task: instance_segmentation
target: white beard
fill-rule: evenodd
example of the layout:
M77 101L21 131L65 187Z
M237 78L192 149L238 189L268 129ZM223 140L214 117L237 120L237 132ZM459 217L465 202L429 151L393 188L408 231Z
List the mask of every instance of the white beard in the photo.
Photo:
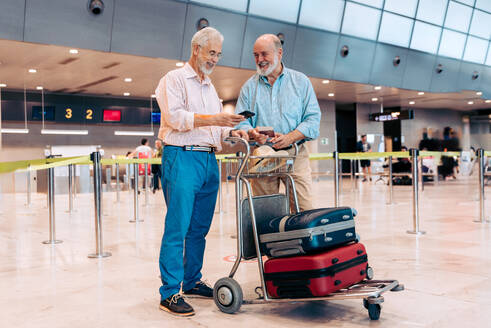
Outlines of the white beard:
M214 66L210 69L207 68L206 62L201 62L199 59L198 62L198 66L202 73L206 74L204 75L209 75L213 72Z
M260 65L256 65L258 75L267 76L271 74L277 67L279 63L278 58L277 56L274 56L274 60L272 64L270 64L268 69L264 71L265 70L261 68Z

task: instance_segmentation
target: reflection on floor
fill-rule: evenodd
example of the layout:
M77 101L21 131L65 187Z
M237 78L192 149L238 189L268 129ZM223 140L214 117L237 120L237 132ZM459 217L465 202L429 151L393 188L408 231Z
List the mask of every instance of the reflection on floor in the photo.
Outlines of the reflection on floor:
M178 318L158 310L158 288L160 284L157 260L162 233L165 209L162 193L150 194L147 207L144 195L140 195L140 214L144 222L128 223L133 214L133 195L128 192L121 193L121 202L117 205L115 193L105 193L103 203L104 250L112 252L112 257L99 260L86 258L95 250L93 198L89 193L75 197L75 213L67 214L67 195L56 196L56 237L64 242L54 246L40 244L48 237L48 214L45 194L36 194L30 207L25 206L25 194L3 194L0 203L0 327L165 327L220 327L228 325L247 327L259 326L280 327L488 327L491 317L491 225L472 222L478 217L477 181L460 179L426 187L421 196L421 228L428 233L422 237L405 233L412 227L411 186L394 187L394 205L387 205L387 186L360 182L358 190L351 190L351 183L346 180L341 198L342 205L354 206L358 211L357 228L368 251L370 264L375 269L375 279L395 278L406 285L406 292L386 294L380 321L371 323L361 300L255 305L244 305L238 314L228 315L220 312L211 300L190 299L198 314L189 318ZM203 276L212 284L229 273L236 247L234 196L233 184L224 185L224 213L216 215L209 235ZM236 276L247 296L252 297L254 287L259 285L256 263L242 263ZM333 189L331 181L314 182L314 202L317 207L333 206ZM491 214L491 203L488 199L487 213Z

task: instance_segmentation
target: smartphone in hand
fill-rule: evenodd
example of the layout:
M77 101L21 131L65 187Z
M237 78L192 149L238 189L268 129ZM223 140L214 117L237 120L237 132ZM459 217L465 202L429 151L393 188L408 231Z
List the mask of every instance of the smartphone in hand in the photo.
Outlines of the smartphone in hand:
M256 114L253 112L249 111L245 110L247 111L244 111L238 114L243 116L247 119L254 116Z

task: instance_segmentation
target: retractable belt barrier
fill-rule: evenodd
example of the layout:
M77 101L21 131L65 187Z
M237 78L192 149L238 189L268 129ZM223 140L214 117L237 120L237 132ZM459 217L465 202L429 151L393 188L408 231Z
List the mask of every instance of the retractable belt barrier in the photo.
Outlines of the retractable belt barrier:
M46 169L74 164L77 165L92 165L92 162L88 156L81 156L77 157L53 158L4 162L0 162L0 173L7 173L17 171L29 171ZM352 153L339 153L339 159L358 160L368 159L387 158L392 156L392 158L410 158L410 152L354 152ZM133 159L122 158L120 159L101 159L101 165L128 164L161 164L161 158ZM443 156L456 157L460 157L462 153L454 151L448 152L426 151L419 151L419 157L439 157ZM314 153L309 155L309 160L327 160L333 158L333 153ZM223 163L233 161L227 158L234 154L217 154L215 158ZM491 156L491 151L485 151L484 156Z

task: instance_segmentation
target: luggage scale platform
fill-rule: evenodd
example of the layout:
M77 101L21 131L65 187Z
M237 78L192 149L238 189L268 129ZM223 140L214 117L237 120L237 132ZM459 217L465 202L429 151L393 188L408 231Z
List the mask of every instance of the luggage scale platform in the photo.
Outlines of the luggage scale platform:
M405 287L396 280L372 280L373 270L366 280L360 282L322 297L272 298L267 294L263 261L257 228L261 221L290 214L290 192L294 202L294 213L299 213L295 184L291 174L293 170L293 162L299 149L295 146L295 155L290 158L284 156L273 158L266 156L262 159L274 164L269 164L270 168L264 170L250 169L259 161L257 157L253 158L254 162L250 162L250 145L245 139L230 137L228 141L243 144L246 151L240 156L235 157L237 172L235 176L237 229L237 258L229 275L218 280L214 286L213 297L216 305L222 312L231 314L237 312L243 304L256 304L290 302L322 301L356 299L363 299L363 305L367 310L371 320L378 320L381 312L381 305L384 301L382 294L388 291L403 291ZM233 278L242 260L257 259L261 286L254 288L258 298L244 299L242 289L239 283ZM259 178L262 176L276 176L284 178L286 190L285 194L280 194L252 197L252 191L249 179ZM281 165L277 165L278 161L282 161Z

